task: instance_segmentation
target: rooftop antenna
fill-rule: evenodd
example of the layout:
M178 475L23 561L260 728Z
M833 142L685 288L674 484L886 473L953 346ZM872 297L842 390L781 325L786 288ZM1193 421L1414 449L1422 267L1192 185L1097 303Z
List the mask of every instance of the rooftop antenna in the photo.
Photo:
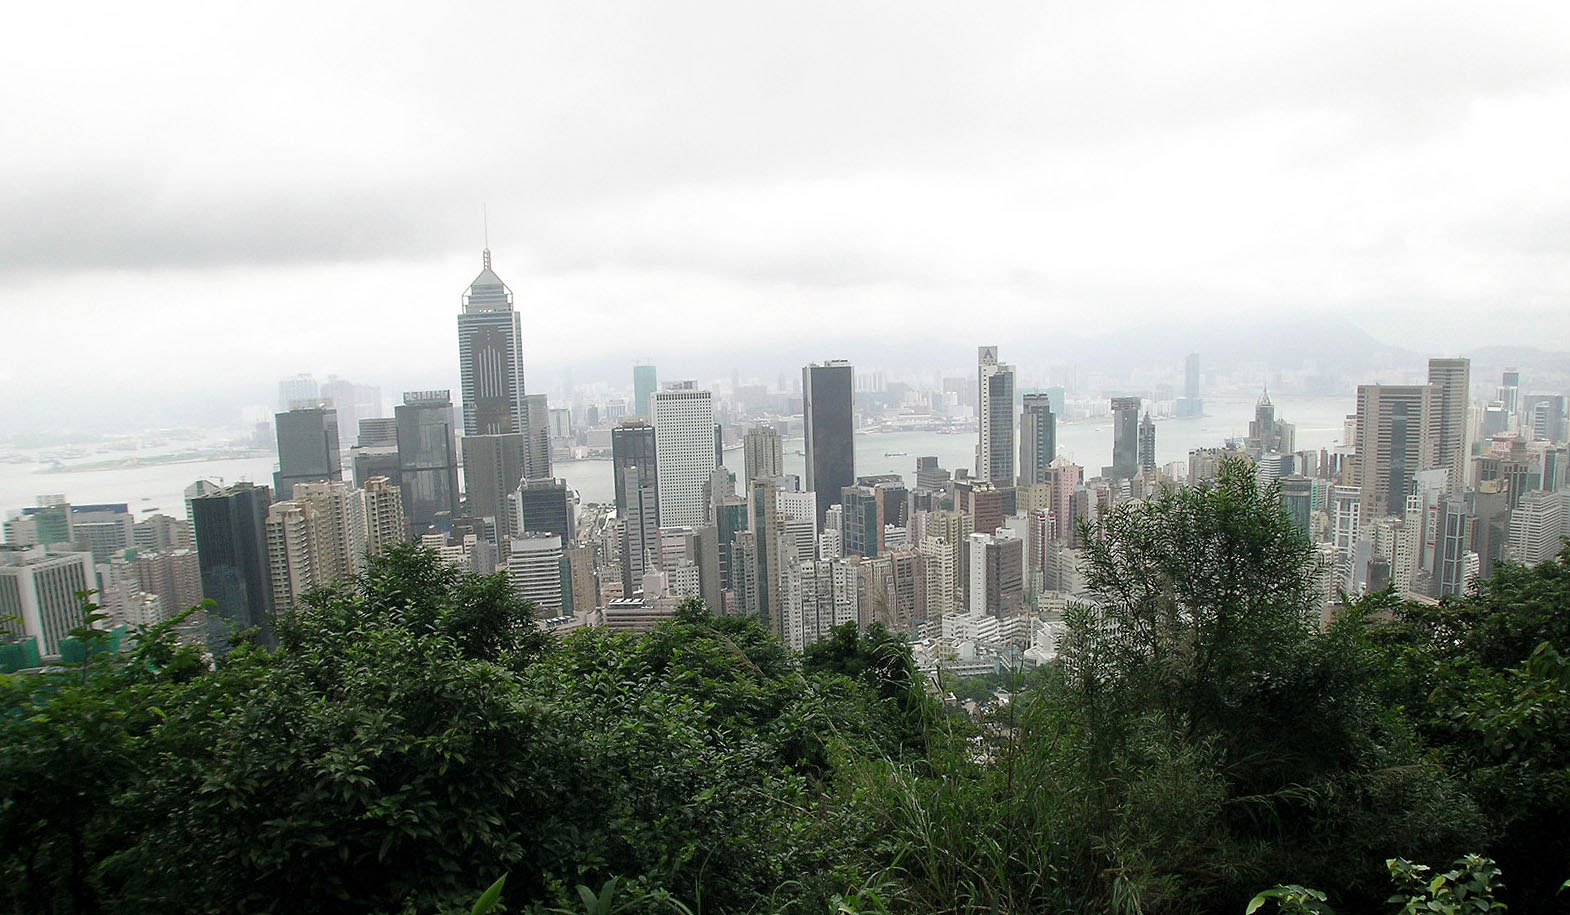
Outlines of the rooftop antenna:
M482 203L482 220L484 236L483 267L488 270L491 266L491 257L488 242L488 205Z

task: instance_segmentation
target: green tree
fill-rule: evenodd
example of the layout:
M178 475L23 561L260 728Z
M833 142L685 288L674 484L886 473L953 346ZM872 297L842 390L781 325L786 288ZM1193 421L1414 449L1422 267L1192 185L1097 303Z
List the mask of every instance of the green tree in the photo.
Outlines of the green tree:
M1402 614L1412 636L1406 642L1405 668L1416 671L1413 706L1422 712L1425 737L1440 750L1445 765L1462 779L1497 834L1485 848L1511 878L1504 896L1518 910L1550 909L1558 900L1558 887L1570 870L1570 837L1563 825L1570 816L1570 661L1570 551L1569 547L1554 560L1529 568L1506 563L1469 595L1433 606L1409 606Z

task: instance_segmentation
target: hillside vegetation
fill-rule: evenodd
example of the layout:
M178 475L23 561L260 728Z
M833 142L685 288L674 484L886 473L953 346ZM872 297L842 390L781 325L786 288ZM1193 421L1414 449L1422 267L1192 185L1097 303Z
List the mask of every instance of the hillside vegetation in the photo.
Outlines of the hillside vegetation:
M1405 606L1386 593L1356 602L1327 627L1317 623L1312 550L1252 476L1230 468L1216 484L1119 507L1093 531L1086 570L1096 603L1074 610L1060 661L1025 678L1011 700L978 724L949 713L927 691L901 638L850 627L796 655L752 620L711 615L697 604L643 638L586 629L558 639L541 632L501 578L458 573L416 548L393 549L356 580L313 594L299 614L277 620L274 651L241 642L215 665L175 639L172 624L142 632L128 653L97 652L83 665L0 678L0 897L13 912L468 912L487 885L507 874L497 911L644 912L1242 912L1257 892L1276 886L1266 911L1392 912L1463 885L1524 913L1556 910L1570 856L1570 551L1533 570L1507 566L1469 598L1437 607Z

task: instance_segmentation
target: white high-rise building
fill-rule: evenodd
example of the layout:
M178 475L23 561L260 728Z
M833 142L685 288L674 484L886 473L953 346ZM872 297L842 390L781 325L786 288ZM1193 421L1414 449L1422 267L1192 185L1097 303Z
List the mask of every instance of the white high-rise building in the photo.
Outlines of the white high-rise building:
M979 480L994 482L998 487L1015 485L1015 467L1014 406L1015 378L1013 366L998 363L998 346L981 346L978 350L978 402L979 438L976 461L976 475Z
M956 573L954 549L948 541L937 537L927 537L918 547L924 563L927 618L932 619L956 612L955 593Z
M560 536L525 533L522 537L512 539L507 562L507 574L514 591L522 598L536 604L536 618L549 619L560 616L564 605L562 571L564 551Z
M786 607L784 633L787 644L798 650L823 639L834 626L857 621L860 585L859 562L848 558L834 561L810 561L791 564L785 579Z
M1525 493L1517 507L1511 514L1509 549L1510 558L1514 561L1529 566L1552 560L1558 555L1565 526L1566 501L1570 499L1570 489L1554 492L1534 491Z
M716 466L715 427L712 392L695 389L691 381L670 383L653 395L659 517L661 526L703 526L707 518L706 485Z
M1429 435L1432 439L1432 466L1448 470L1450 490L1458 491L1465 485L1469 450L1467 446L1468 432L1468 409L1470 405L1470 360L1466 358L1431 358L1428 363L1428 380L1432 395Z
M364 486L365 528L366 550L373 555L378 555L395 543L405 542L407 538L407 525L403 511L400 487L391 484L386 476L377 476L366 480Z
M310 504L315 512L316 576L324 584L347 579L364 569L367 549L366 495L348 483L339 481L299 483L294 486L293 501Z
M1355 555L1361 529L1362 506L1361 502L1362 490L1353 486L1335 486L1332 495L1332 541L1336 550L1338 574L1338 588L1356 592Z
M294 609L298 598L307 591L328 582L319 575L316 540L317 524L315 507L308 503L289 500L273 503L269 508L265 522L271 587L275 612L282 612Z
M839 530L826 528L818 534L817 543L818 558L824 560L838 559L843 557L843 547Z
M744 483L762 477L776 478L784 473L782 440L778 430L771 426L760 425L748 430L744 437Z
M972 533L966 538L968 574L967 604L969 613L996 616L1011 616L1022 609L1024 578L1024 543L1009 528L1000 528L994 533Z
M1416 493L1408 497L1407 510L1400 530L1397 537L1391 562L1392 585L1399 596L1407 598L1415 595L1414 587L1421 565L1423 550L1423 498Z

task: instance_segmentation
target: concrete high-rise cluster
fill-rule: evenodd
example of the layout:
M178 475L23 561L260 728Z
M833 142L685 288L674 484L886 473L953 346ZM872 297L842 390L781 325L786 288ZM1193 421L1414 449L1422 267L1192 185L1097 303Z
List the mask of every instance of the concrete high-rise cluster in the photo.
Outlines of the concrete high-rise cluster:
M1342 472L1343 485L1335 487L1334 539L1341 586L1353 591L1372 590L1387 582L1405 596L1432 598L1460 595L1506 560L1536 563L1556 552L1557 537L1570 532L1563 521L1565 448L1552 440L1538 440L1522 415L1521 373L1507 369L1492 401L1473 403L1470 363L1468 359L1431 358L1425 384L1359 386L1356 414L1348 420L1355 447Z
M1074 364L1004 364L997 345L976 347L976 368L903 377L841 358L760 379L739 366L723 377L660 384L653 364L633 365L631 377L574 388L568 371L550 394L525 391L521 315L512 291L495 273L487 246L481 271L460 296L458 389L405 392L392 417L380 417L380 391L337 380L287 379L271 429L280 459L272 486L198 484L187 494L189 522L157 515L136 523L126 505L74 505L54 495L4 521L8 544L89 556L115 623L159 619L202 594L214 599L211 631L266 625L271 614L297 608L307 590L352 576L374 552L410 539L466 571L504 574L553 629L589 624L642 633L694 598L720 613L756 614L789 645L809 646L836 625L882 623L913 639L923 664L976 665L1051 657L1064 608L1084 587L1083 552L1110 511L1173 486L1210 484L1230 461L1251 462L1255 481L1278 492L1286 514L1325 560L1324 584L1354 592L1388 586L1420 599L1456 595L1504 561L1540 562L1553 554L1570 518L1566 398L1559 381L1508 370L1474 402L1470 361L1436 357L1421 384L1411 373L1359 387L1343 444L1306 451L1268 393L1258 397L1248 426L1160 462L1158 440L1169 450L1197 433L1207 386L1214 405L1252 402L1262 365L1228 358L1207 366L1195 352L1177 365L1114 376ZM1086 421L1104 432L1111 413L1111 462L1088 470L1072 460ZM552 468L577 479L587 459L609 459L610 493L579 496ZM1280 403L1335 380L1283 367L1269 375ZM909 444L918 431L975 436L938 443Z

